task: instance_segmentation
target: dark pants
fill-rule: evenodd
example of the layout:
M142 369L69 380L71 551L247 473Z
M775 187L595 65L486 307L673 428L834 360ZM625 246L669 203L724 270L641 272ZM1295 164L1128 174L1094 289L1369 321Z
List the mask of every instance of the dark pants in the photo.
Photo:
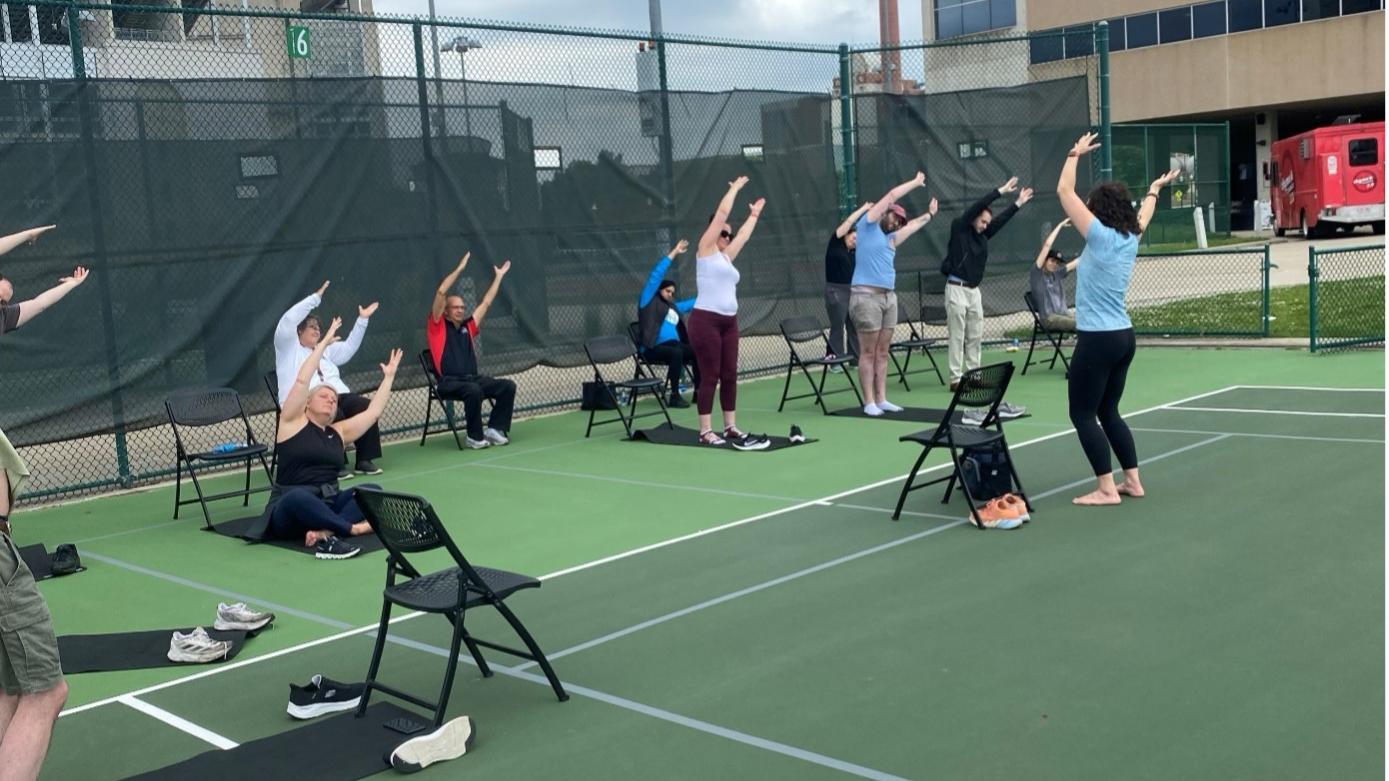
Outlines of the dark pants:
M468 438L481 441L484 437L481 413L481 406L484 399L493 400L493 406L486 426L504 433L509 432L517 386L510 380L477 375L468 377L445 376L440 379L437 387L440 398L463 401Z
M361 484L325 500L315 490L305 487L289 488L277 499L270 516L268 530L269 537L284 539L300 539L309 531L328 530L339 536L346 537L351 535L352 524L363 521L364 517L353 498L356 488L380 488L374 484Z
M859 352L857 329L853 327L849 319L850 285L842 284L826 283L825 290L826 309L830 324L829 340L830 350L840 357L857 356Z
M687 365L691 367L693 379L696 389L700 382L700 372L693 347L687 343L676 341L667 341L645 350L644 356L650 363L664 363L668 365L667 381L671 397L679 395L679 388L683 367Z
M736 316L728 316L697 309L690 314L687 326L700 373L700 379L697 389L697 410L700 415L712 414L715 385L719 386L720 407L725 412L733 412L736 408L739 334Z
M355 442L356 461L359 465L364 461L373 461L382 455L379 424L374 424L361 435ZM336 421L357 415L366 410L370 403L370 399L354 393L339 394Z
M1069 371L1069 414L1094 473L1098 476L1112 473L1111 447L1124 470L1139 467L1132 432L1119 414L1118 406L1123 394L1128 370L1136 351L1135 335L1131 328L1120 331L1079 332Z

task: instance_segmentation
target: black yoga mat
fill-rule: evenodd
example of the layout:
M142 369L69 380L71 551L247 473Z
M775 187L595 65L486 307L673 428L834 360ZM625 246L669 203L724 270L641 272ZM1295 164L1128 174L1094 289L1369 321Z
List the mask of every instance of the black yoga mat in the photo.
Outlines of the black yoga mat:
M268 538L260 541L251 540L245 536L247 531L261 516L257 515L214 524L212 531L223 536L313 555L315 549L303 545L302 539L294 540ZM383 549L380 539L374 534L340 538L345 542L361 549L361 554L353 558Z
M212 750L163 768L130 777L126 781L244 781L249 778L268 779L294 779L298 781L352 781L388 770L385 758L391 750L411 737L384 727L386 721L402 717L429 724L430 720L390 703L372 704L360 720L351 712L345 712L270 736L245 743L228 750Z
M635 431L631 439L635 441L646 441L656 444L690 446L713 450L726 450L740 453L729 443L719 446L704 445L699 442L699 432L693 429L679 427L669 428L663 425L650 429ZM793 443L785 436L770 436L770 446L764 450L747 452L767 452L819 441L808 437L804 443Z
M189 633L192 627L120 633L83 635L66 635L57 637L62 672L68 674L180 666L187 666L198 663L172 662L167 657L173 632ZM238 630L222 631L208 628L207 633L215 640L230 640L233 644L225 658L202 664L214 664L233 659L240 651L247 637L257 633Z
M838 416L890 421L900 421L918 423L939 423L945 415L946 409L905 407L902 412L890 413L885 413L881 416L868 416L861 407L852 407L831 412L831 415ZM963 412L956 410L952 422L961 424ZM1031 417L1025 413L1016 419ZM1005 425L1010 420L1004 420Z

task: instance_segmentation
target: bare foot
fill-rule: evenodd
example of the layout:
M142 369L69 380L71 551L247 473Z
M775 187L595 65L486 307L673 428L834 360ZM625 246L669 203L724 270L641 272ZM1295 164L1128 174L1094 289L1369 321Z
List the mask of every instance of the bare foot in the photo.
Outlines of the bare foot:
M1146 495L1142 485L1131 481L1126 481L1116 487L1117 492L1121 494L1136 498L1140 498Z
M313 547L322 540L329 538L333 536L330 532L324 531L308 531L305 535L305 547Z
M1089 506L1116 505L1121 503L1121 499L1118 492L1106 492L1097 490L1090 493L1077 497L1073 498L1072 503L1076 505Z
M372 533L372 529L370 523L366 521L363 521L352 524L350 532L352 536L358 536Z

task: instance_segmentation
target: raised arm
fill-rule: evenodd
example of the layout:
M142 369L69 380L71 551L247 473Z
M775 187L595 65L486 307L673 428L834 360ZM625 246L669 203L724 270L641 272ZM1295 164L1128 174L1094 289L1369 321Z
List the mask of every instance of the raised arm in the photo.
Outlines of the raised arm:
M1079 158L1100 147L1095 141L1099 134L1087 132L1076 142L1068 153L1058 181L1057 192L1061 205L1071 222L1083 237L1088 237L1088 231L1094 217L1075 189L1076 172Z
M1033 193L1032 188L1022 188L1015 203L1010 205L995 216L984 232L985 238L991 238L1002 230L1005 226L1027 202L1031 200Z
M56 228L55 224L27 229L7 236L0 237L0 255L4 255L16 247L27 242L32 243L41 235Z
M660 284L665 278L667 272L675 257L687 250L688 242L681 238L673 248L664 256L659 259L651 271L639 297L639 308L644 307L654 298L659 289Z
M394 379L403 351L397 348L391 351L387 362L379 365L383 374L383 378L371 400L369 406L362 412L332 424L343 440L344 445L352 443L361 436L378 421L388 402Z
M291 425L303 420L310 390L309 383L314 373L318 370L320 361L326 349L339 339L337 334L342 322L340 318L334 318L329 328L298 370L294 381L282 405L280 420L282 434Z
M1063 229L1070 223L1069 217L1059 222L1048 235L1040 249L1035 261L1036 268L1042 268L1055 240Z
M892 234L892 240L894 248L899 248L909 238L932 220L939 208L937 198L932 198L929 204L927 212L911 220Z
M277 353L291 349L298 341L297 327L312 310L321 304L323 296L331 281L325 280L321 287L315 292L291 306L282 316L278 322L274 334L273 344Z
M330 346L325 353L326 357L336 365L341 366L351 360L360 347L369 324L369 319L379 306L379 302L373 302L365 306L359 306L359 315L355 322L353 327L346 340L337 344Z
M732 210L737 193L748 183L748 177L740 176L728 184L729 188L721 200L705 231L701 236L697 247L699 256L703 257L714 253L717 249L717 242L723 226Z
M430 319L435 322L442 316L448 292L453 286L467 265L470 255L470 251L462 257L457 267L443 278L436 290L432 303Z
M867 211L873 206L873 202L865 202L848 216L835 230L836 237L843 238L853 227L857 222L860 216Z
M749 205L749 216L744 220L737 233L730 243L725 252L731 263L734 261L752 235L765 204L765 198L760 198Z
M923 186L925 182L925 174L918 171L915 177L893 188L881 198L870 206L866 213L866 219L870 222L877 223L886 213L889 207L902 197L914 190Z
M89 272L85 267L78 266L71 275L60 279L59 284L33 298L19 303L19 315L16 327L22 326L62 298L85 281Z
M1180 174L1179 169L1173 169L1153 181L1142 200L1138 215L1138 220L1140 232L1145 231L1155 211L1159 194L1162 188L1176 179Z
M511 260L506 260L501 267L494 267L494 278L482 299L473 311L472 318L476 325L480 327L497 294L503 278L511 268Z
M957 219L962 225L971 225L983 210L990 207L996 199L1017 189L1018 177L1011 177L1008 181L999 187L986 193L983 197L968 207L964 211Z

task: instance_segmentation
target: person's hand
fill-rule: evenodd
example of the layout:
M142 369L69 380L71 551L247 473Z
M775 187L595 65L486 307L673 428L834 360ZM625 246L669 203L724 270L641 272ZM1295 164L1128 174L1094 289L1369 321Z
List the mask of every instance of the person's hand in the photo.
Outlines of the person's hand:
M933 197L930 201L928 207L928 214L933 217L938 212L939 206L937 198Z
M1080 157L1099 148L1100 144L1096 140L1098 137L1098 133L1088 132L1081 136L1073 146L1068 156Z
M1029 187L1025 187L1020 190L1019 196L1016 202L1017 207L1021 207L1033 198L1033 189Z
M730 190L740 190L748 183L749 179L747 176L739 176L729 183Z
M1000 194L1007 194L1017 190L1019 180L1017 176L1013 176L997 189Z
M59 279L60 284L70 284L75 287L85 281L89 273L88 269L84 267L78 266L70 276L63 277Z
M750 217L755 218L759 217L765 205L765 198L760 198L749 205Z
M1071 225L1071 221L1069 217L1062 219L1056 226L1058 230L1067 226Z
M455 272L461 273L465 269L470 257L471 252L467 252L460 260Z
M511 266L511 262L508 258L501 266L494 266L494 275L499 279L509 272Z
M912 181L916 187L924 186L926 178L924 172L918 171Z
M326 342L331 345L341 340L336 335L342 324L342 319L339 317L334 317L332 320L328 329L324 334L320 343Z
M674 258L680 254L684 253L688 248L688 242L684 239L680 239L672 249L669 254L669 257Z
M379 364L385 378L394 378L404 351L397 348L391 350L387 363Z
M322 298L324 295L330 284L330 280L325 280L318 290L316 291L316 295Z
M34 244L41 235L57 228L55 223L50 225L42 226L29 229L24 232L29 244Z
M874 202L870 201L864 201L860 208L861 211L867 211L872 208Z
M365 306L359 306L359 317L364 318L370 318L378 308L380 302L373 302Z
M1176 180L1182 172L1178 169L1173 169L1154 180L1149 189L1150 193L1156 194L1165 186Z

